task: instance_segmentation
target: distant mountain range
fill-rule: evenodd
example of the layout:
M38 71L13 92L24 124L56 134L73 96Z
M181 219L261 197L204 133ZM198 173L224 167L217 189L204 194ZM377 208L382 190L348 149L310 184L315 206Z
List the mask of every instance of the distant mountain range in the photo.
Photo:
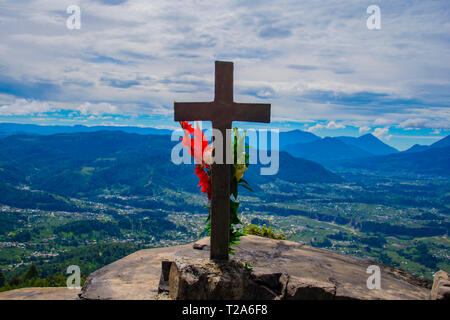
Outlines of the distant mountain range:
M342 137L331 137L319 138L310 142L299 142L286 145L280 149L286 151L294 156L312 160L327 165L336 160L363 158L372 156L389 154L399 152L396 149L384 143L371 134L367 134L358 138L341 136Z
M429 146L416 144L404 152L410 153L411 152L422 152L433 148L437 148L450 147L450 136L448 136L436 142Z
M293 131L281 132L280 133L280 138L279 145L281 149L284 149L286 146L297 143L308 143L320 140L322 139L312 133L299 130L291 130Z
M416 145L406 151L400 152L396 149L386 144L371 134L367 134L357 138L344 136L338 137L313 138L309 135L305 135L301 132L293 131L289 133L294 139L296 135L301 138L298 142L290 144L282 144L283 134L280 134L280 149L285 151L296 157L308 159L320 163L326 167L335 171L362 170L368 170L380 174L390 174L413 175L422 174L442 176L450 176L450 135L428 146Z
M329 161L333 161L339 159L347 159L394 153L398 151L382 142L372 135L369 134L356 138L351 137L321 138L312 133L299 130L291 130L293 131L280 132L279 147L281 151L286 151L294 156L311 160L326 164ZM13 135L24 134L49 135L63 133L74 133L104 131L115 131L119 130L128 133L135 133L145 135L149 134L158 135L171 135L170 130L141 127L134 127L96 126L90 127L81 125L69 126L45 126L30 124L0 123L0 138Z
M371 171L374 173L389 173L399 175L423 174L450 177L450 146L440 148L436 147L432 148L428 148L424 151L410 152L407 151L395 154L358 159L352 159L341 161L330 167L336 169L362 169Z
M353 145L350 145L337 138L325 137L325 138L315 141L307 143L299 143L288 145L284 148L284 150L296 157L312 160L320 163L327 164L331 161L344 159L359 158L372 156L372 154Z
M55 125L55 126L29 124L0 123L0 138L12 135L23 134L52 135L52 134L67 133L92 132L99 131L116 131L118 130L129 133L162 135L170 135L172 131L165 129L159 129L147 127L141 127L125 126L121 127L113 126L86 126L82 125L66 126Z
M300 142L283 145L280 149L285 151L296 157L308 159L317 162L334 171L363 170L367 170L375 172L379 174L398 174L405 175L428 174L442 176L450 176L450 135L428 146L416 145L406 151L400 152L396 149L386 144L371 134L367 134L357 138L353 137L329 137L314 139L308 142ZM280 140L284 139L280 133Z
M293 131L280 132L279 146L280 150L288 152L297 157L303 157L312 160L322 160L323 153L327 154L330 160L339 159L355 158L373 155L379 155L399 152L394 148L389 146L370 134L365 135L358 138L350 137L320 138L312 133L299 130L291 130ZM170 135L172 131L165 129L159 129L147 127L139 127L125 126L121 127L113 126L85 126L81 125L69 126L49 126L29 124L0 123L0 138L13 135L24 134L49 135L63 133L74 133L104 131L122 131L128 133L163 135ZM303 151L302 148L309 148L315 156L310 156ZM331 155L327 148L331 148L337 155Z
M0 139L0 181L14 185L26 184L31 188L68 196L93 197L100 194L143 195L155 195L166 189L190 191L197 191L198 178L194 173L193 165L174 165L170 159L171 149L174 144L167 135L142 135L117 131L99 131L97 132L69 133L50 135L15 135ZM284 181L299 183L316 182L341 182L342 178L326 169L321 165L307 160L295 158L285 152L280 152L279 174L268 176L259 175L259 165L252 165L246 175L253 187L261 183L275 182L277 178Z
M330 166L335 169L340 168L348 168L369 170L375 172L386 172L398 174L430 174L440 176L450 176L450 135L428 146L415 145L409 149L399 153L381 156L372 157L361 159L352 159L338 162L336 166Z
M348 145L354 146L371 154L376 155L383 155L397 153L398 150L384 143L377 138L371 134L366 134L357 138L353 137L348 137L342 136L336 138L342 141Z
M422 152L428 149L429 147L430 146L416 144L414 145L410 148L404 151L405 153L418 152Z
M82 162L81 158L91 156L92 158L86 161L95 168L101 160L94 164L89 162L96 159L111 158L115 159L108 166L112 164L119 166L143 168L152 171L157 165L148 166L150 159L155 159L156 155L164 155L166 162L172 142L167 137L172 131L152 128L130 127L121 127L53 126L46 126L0 123L0 137L9 137L0 140L0 178L10 180L20 176L30 179L45 172L34 162L51 162L65 155L63 161L56 162L58 166L69 160L65 170L73 171ZM340 178L320 165L334 170L363 169L390 172L403 172L408 170L412 173L426 173L447 175L449 162L448 151L450 144L450 136L443 139L429 146L416 145L405 151L401 152L381 141L370 133L359 137L329 137L321 138L309 132L295 130L280 133L280 170L277 177L286 181L300 182L337 182ZM164 180L170 185L178 183L178 179L173 179L175 172L165 166L157 172L168 173ZM85 169L83 179L87 182L93 174L100 174L95 170ZM49 179L56 179L60 174L47 167ZM258 178L256 174L253 178L259 181L268 181L274 177ZM15 158L16 152L22 153L25 158ZM20 133L31 134L36 136L16 135ZM46 181L45 176L34 181ZM99 151L98 157L94 159L92 155ZM28 167L34 169L29 172L23 170ZM125 161L130 161L129 166L121 163ZM149 152L148 148L158 151L155 153ZM147 175L134 177L139 180ZM95 141L86 141L87 137ZM68 146L73 146L68 150L64 149ZM147 159L147 163L142 163L143 159ZM111 176L118 175L112 171ZM256 166L252 166L251 174ZM72 163L75 159L80 162ZM314 179L310 173L314 173ZM113 138L108 138L110 134Z

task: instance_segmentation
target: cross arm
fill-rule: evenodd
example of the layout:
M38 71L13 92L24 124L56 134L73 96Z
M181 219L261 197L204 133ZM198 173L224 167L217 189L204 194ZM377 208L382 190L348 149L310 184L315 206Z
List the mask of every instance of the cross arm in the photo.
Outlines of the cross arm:
M232 121L257 122L266 123L270 123L271 105L269 104L251 103L235 103L205 102L175 102L174 107L175 121L212 121L218 123L231 124Z
M253 122L270 123L271 104L250 103L233 103L233 117L234 117L233 121Z
M209 102L174 102L174 111L175 121L210 121L215 118L214 108L211 107L213 103Z

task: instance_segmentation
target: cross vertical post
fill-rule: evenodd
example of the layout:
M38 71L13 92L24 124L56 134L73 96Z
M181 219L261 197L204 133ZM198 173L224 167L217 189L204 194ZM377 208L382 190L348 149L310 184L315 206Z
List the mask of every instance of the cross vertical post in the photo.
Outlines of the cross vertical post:
M230 164L226 164L226 151L227 147L226 143L229 132L227 129L231 129L231 120L224 118L213 121L213 128L220 130L223 138L222 148L223 147L222 153L223 159L220 159L222 164L213 163L211 180L212 186L211 209L215 214L211 214L211 235L210 239L211 245L211 258L219 260L228 260L228 255L229 237L230 231L229 227L230 215ZM220 104L233 104L233 63L228 63L215 61L215 95L214 102Z
M175 121L212 121L213 128L219 130L222 134L222 153L223 159L214 158L215 162L211 167L211 224L210 237L211 245L210 258L216 260L228 260L228 256L230 229L230 200L231 164L226 163L227 149L232 147L227 143L232 140L227 136L231 133L232 121L270 122L270 104L235 103L233 96L233 63L229 62L215 61L215 97L213 102L174 102L174 115Z
M211 215L210 219L211 225L210 233L211 251L210 255L211 259L222 260L228 260L228 253L230 229L230 180L231 164L226 164L224 160L222 164L212 164L211 179ZM222 133L223 141L223 150L222 154L225 161L226 155L226 136L229 132L226 130L231 128L231 123L229 127L219 127L212 125Z

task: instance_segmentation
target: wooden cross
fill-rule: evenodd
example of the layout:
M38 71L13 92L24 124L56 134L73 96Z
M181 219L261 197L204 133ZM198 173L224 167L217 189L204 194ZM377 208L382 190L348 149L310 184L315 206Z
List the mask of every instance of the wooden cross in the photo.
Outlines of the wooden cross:
M175 117L175 121L212 121L213 128L220 130L223 138L223 152L221 153L224 158L219 162L216 156L216 161L224 164L214 164L211 166L212 170L211 181L211 224L210 237L211 245L210 258L217 260L228 260L228 253L230 226L230 164L226 164L225 158L226 152L226 148L232 146L226 146L226 141L232 141L226 138L232 127L232 121L261 122L266 123L270 123L270 104L240 103L235 103L233 99L233 63L229 62L215 61L215 97L213 102L174 102Z

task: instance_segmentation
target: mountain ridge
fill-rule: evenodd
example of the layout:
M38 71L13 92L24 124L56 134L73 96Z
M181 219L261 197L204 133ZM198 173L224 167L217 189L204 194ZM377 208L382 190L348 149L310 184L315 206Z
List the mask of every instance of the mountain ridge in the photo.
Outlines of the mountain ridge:
M368 133L359 137L350 137L340 136L336 138L341 140L348 144L354 145L355 146L374 155L382 155L386 154L395 153L399 151L393 147L388 145L377 138L373 134Z
M152 195L159 192L164 188L197 191L198 178L194 175L194 165L176 165L171 162L171 149L177 142L170 141L170 137L162 135L142 135L117 131L100 131L84 133L64 133L46 136L30 135L20 135L10 136L0 140L0 177L2 181L16 185L25 184L37 189L69 196L101 194L106 191L120 190L124 194L145 194ZM309 182L339 182L343 179L318 164L307 160L295 158L284 152L280 152L279 172L273 176L261 176L258 170L262 165L251 165L248 173L255 185L272 181L277 178L287 181L300 183Z
M125 126L100 126L102 125L95 126L75 125L71 126L51 125L21 124L13 123L0 123L0 138L13 135L28 134L45 135L49 135L65 133L79 133L84 132L107 131L121 131L129 133L164 135L170 135L172 131L167 129L159 129L151 127Z
M439 148L446 147L450 146L450 135L443 138L428 146L426 145L415 144L410 148L402 152L420 152L434 148Z
M0 178L4 181L18 181L27 175L19 172L38 164L46 161L38 158L47 152L54 160L59 159L61 164L66 163L64 170L70 170L70 165L65 162L70 156L89 163L88 155L92 156L97 152L100 158L115 158L116 164L128 168L125 162L127 157L131 157L133 165L144 165L141 158L143 154L154 159L156 168L163 169L157 164L163 162L163 158L159 158L147 148L153 148L161 154L167 155L173 142L168 141L169 130L133 127L40 126L32 125L0 124L0 129L8 127L10 131L19 128L25 128L47 134L10 134L0 140ZM286 169L281 169L280 174L289 180L295 169L288 164L295 162L302 168L309 168L299 175L309 181L314 180L306 173L310 171L319 176L318 181L334 182L340 179L309 162L293 160L297 158L309 160L329 168L342 168L346 166L357 169L382 170L393 172L407 167L417 173L447 174L446 159L446 147L450 145L450 135L428 146L416 145L406 151L400 152L381 141L371 134L355 137L342 136L321 138L311 133L299 130L280 132L280 161L287 161L280 167L290 167L292 171L289 175L283 173ZM58 174L53 175L46 171L47 177L41 175L42 180L55 184ZM89 172L92 162L86 169L80 168L84 173L81 180L89 181L89 173L96 174L96 171ZM436 164L425 160L427 156L420 154L426 151L440 161ZM175 173L166 170L167 178L172 181L171 186L176 183L172 177ZM43 143L38 147L31 142L39 138ZM54 131L87 130L83 132L65 132L51 133ZM65 184L70 183L70 179L66 177L59 182ZM122 149L117 155L113 149L118 146ZM410 154L410 156L391 157L397 154ZM21 170L16 166L15 161L21 162ZM55 144L59 143L60 150L55 150ZM147 132L158 132L156 134L142 134ZM282 152L286 152L294 158L290 158ZM402 159L407 162L406 166L401 163ZM88 137L93 137L94 141L88 141ZM117 176L116 172L111 172L111 176ZM180 170L181 173L187 172L185 168ZM102 139L96 141L96 135ZM72 173L72 178L79 176ZM252 177L259 181L259 176ZM142 177L136 176L137 181ZM100 128L105 130L94 131ZM301 141L291 144L292 141ZM248 174L253 174L251 169ZM296 170L298 175L301 170ZM437 149L442 151L430 151Z
M372 154L355 146L347 144L339 139L330 137L326 137L320 140L307 143L299 143L288 145L283 149L295 157L305 158L325 165L332 161L353 158L362 158L371 156Z
M345 168L361 169L373 171L387 172L397 174L408 174L412 173L419 174L427 174L450 177L450 146L439 148L428 148L424 151L416 152L402 152L394 154L358 159L350 159L342 161L336 166L334 168L338 167Z

